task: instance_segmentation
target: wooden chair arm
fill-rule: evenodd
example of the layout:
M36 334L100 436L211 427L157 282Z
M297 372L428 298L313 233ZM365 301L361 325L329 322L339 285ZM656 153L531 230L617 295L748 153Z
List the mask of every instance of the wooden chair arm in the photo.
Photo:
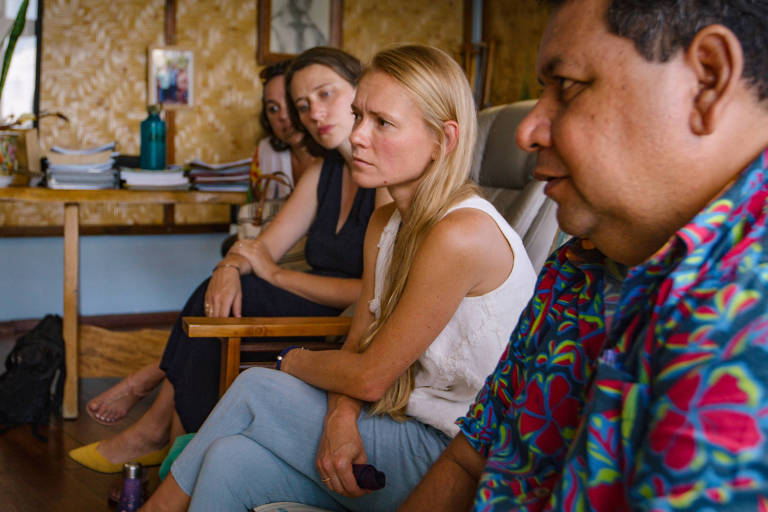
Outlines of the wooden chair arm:
M188 337L276 337L345 335L349 330L352 318L343 316L336 316L332 317L257 317L233 318L183 317L183 328Z
M241 346L241 338L259 338L319 336L340 336L348 333L353 318L344 316L333 317L257 317L233 318L182 317L183 331L191 338L219 338L221 342L220 397L225 392L240 372L241 351L260 352L279 352L287 346L288 342L261 342ZM304 348L318 350L340 348L340 344L317 341L310 341L301 344Z

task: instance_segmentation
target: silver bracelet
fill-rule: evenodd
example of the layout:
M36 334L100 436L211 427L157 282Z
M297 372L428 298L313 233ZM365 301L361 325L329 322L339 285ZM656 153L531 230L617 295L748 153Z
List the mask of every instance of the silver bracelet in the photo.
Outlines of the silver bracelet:
M228 267L236 269L239 274L240 270L240 269L238 265L229 263L219 263L219 264L215 266L213 270L214 272L219 269Z

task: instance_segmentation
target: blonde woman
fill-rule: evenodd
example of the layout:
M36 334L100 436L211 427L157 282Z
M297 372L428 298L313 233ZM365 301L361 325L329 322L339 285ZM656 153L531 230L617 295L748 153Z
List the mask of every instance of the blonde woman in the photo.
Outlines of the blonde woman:
M455 418L463 414L497 360L520 313L532 293L535 275L519 238L498 213L467 181L476 131L475 111L470 90L459 66L441 50L412 44L379 52L361 80L352 107L356 122L350 138L353 158L352 178L360 187L387 187L395 202L374 211L365 238L363 286L350 333L342 351L311 352L297 348L284 353L277 370L257 369L243 372L172 467L170 475L146 505L146 510L239 510L274 501L295 501L334 510L394 510L413 488L456 433ZM355 481L352 464L371 463L386 474L386 487L374 492L363 491ZM298 71L290 87L300 113L311 91Z

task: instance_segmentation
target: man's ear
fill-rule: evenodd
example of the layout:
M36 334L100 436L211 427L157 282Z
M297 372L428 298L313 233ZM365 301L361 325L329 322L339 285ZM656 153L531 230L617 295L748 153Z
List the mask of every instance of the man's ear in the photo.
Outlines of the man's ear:
M443 130L445 138L445 153L447 154L453 151L458 143L459 131L458 123L453 120L443 122ZM433 159L437 159L439 150L439 145L433 155Z
M693 132L698 135L707 135L713 132L727 105L731 101L742 75L744 62L743 51L739 40L731 30L721 25L710 25L698 32L686 51L686 57L698 80L698 90L691 113L690 126Z

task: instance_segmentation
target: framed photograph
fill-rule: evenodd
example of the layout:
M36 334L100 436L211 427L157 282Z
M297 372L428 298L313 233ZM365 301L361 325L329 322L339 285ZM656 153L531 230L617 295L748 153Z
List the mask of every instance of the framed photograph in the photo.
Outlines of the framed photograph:
M185 108L194 105L194 52L190 49L173 46L150 47L148 51L148 104L160 104L165 109L172 109Z
M314 46L341 47L342 0L258 0L257 12L258 22L257 60L259 65L266 65L292 57Z

